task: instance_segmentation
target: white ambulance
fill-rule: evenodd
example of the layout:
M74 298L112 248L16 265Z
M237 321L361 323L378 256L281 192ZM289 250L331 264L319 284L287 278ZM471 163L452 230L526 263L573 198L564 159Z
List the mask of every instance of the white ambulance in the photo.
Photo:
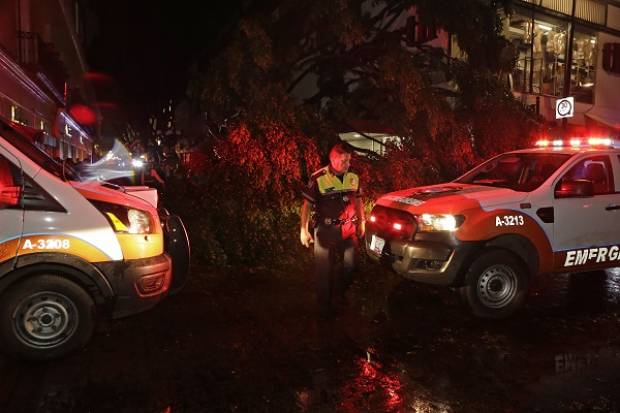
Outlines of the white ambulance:
M35 360L59 358L83 346L91 337L97 317L120 317L146 310L160 301L173 289L180 289L184 283L189 261L189 245L186 232L180 219L157 210L156 199L148 188L125 188L96 181L82 181L73 171L50 158L9 123L0 119L0 349L12 355Z
M370 257L387 265L405 277L423 283L457 287L475 314L482 317L499 318L510 315L522 305L530 279L540 274L581 272L620 266L620 148L609 138L573 139L567 140L539 140L535 148L504 153L489 160L452 182L403 190L381 196L373 209L367 226L366 249Z

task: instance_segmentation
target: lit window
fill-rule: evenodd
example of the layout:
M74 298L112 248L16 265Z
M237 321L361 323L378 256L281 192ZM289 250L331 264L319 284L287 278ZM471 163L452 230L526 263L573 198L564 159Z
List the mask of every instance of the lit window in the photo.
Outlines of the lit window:
M571 70L571 94L577 101L589 103L593 103L593 96L595 81L597 54L597 39L594 35L575 31L573 46L573 56Z
M566 57L566 40L568 33L568 27L567 22L547 16L536 16L533 20L531 15L526 15L515 13L508 18L508 24L504 34L510 42L516 61L512 70L504 79L513 91L558 96L563 94L564 71L562 63Z

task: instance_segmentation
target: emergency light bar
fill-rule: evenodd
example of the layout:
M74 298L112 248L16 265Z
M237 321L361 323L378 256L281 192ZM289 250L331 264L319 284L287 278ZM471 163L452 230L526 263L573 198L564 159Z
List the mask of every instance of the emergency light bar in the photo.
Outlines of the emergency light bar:
M575 137L567 140L557 139L552 140L544 139L536 141L535 146L538 147L546 147L561 148L565 147L580 148L596 147L609 148L620 148L620 143L611 138L596 137L584 138L579 138Z

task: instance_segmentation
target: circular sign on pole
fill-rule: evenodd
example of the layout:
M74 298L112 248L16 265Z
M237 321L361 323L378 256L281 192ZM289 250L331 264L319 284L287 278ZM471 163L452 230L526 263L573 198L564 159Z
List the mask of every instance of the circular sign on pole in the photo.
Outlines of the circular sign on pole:
M556 119L569 118L574 116L574 97L567 97L560 99L556 100Z

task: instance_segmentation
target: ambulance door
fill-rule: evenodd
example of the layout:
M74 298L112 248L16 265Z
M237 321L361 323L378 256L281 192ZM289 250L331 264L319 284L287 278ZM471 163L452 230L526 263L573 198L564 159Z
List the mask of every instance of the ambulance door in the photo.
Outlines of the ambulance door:
M4 265L16 257L23 230L23 225L24 211L21 205L22 181L23 183L21 165L20 161L4 148L0 144L0 271L7 270ZM0 272L0 278L3 274Z
M555 218L554 233L554 251L572 250L600 246L610 246L618 243L618 229L619 215L617 207L620 202L619 195L616 193L611 159L609 155L593 155L581 159L566 172L554 187L556 191L561 188L563 183L581 180L587 180L592 182L594 192L592 196L554 197L554 214Z

